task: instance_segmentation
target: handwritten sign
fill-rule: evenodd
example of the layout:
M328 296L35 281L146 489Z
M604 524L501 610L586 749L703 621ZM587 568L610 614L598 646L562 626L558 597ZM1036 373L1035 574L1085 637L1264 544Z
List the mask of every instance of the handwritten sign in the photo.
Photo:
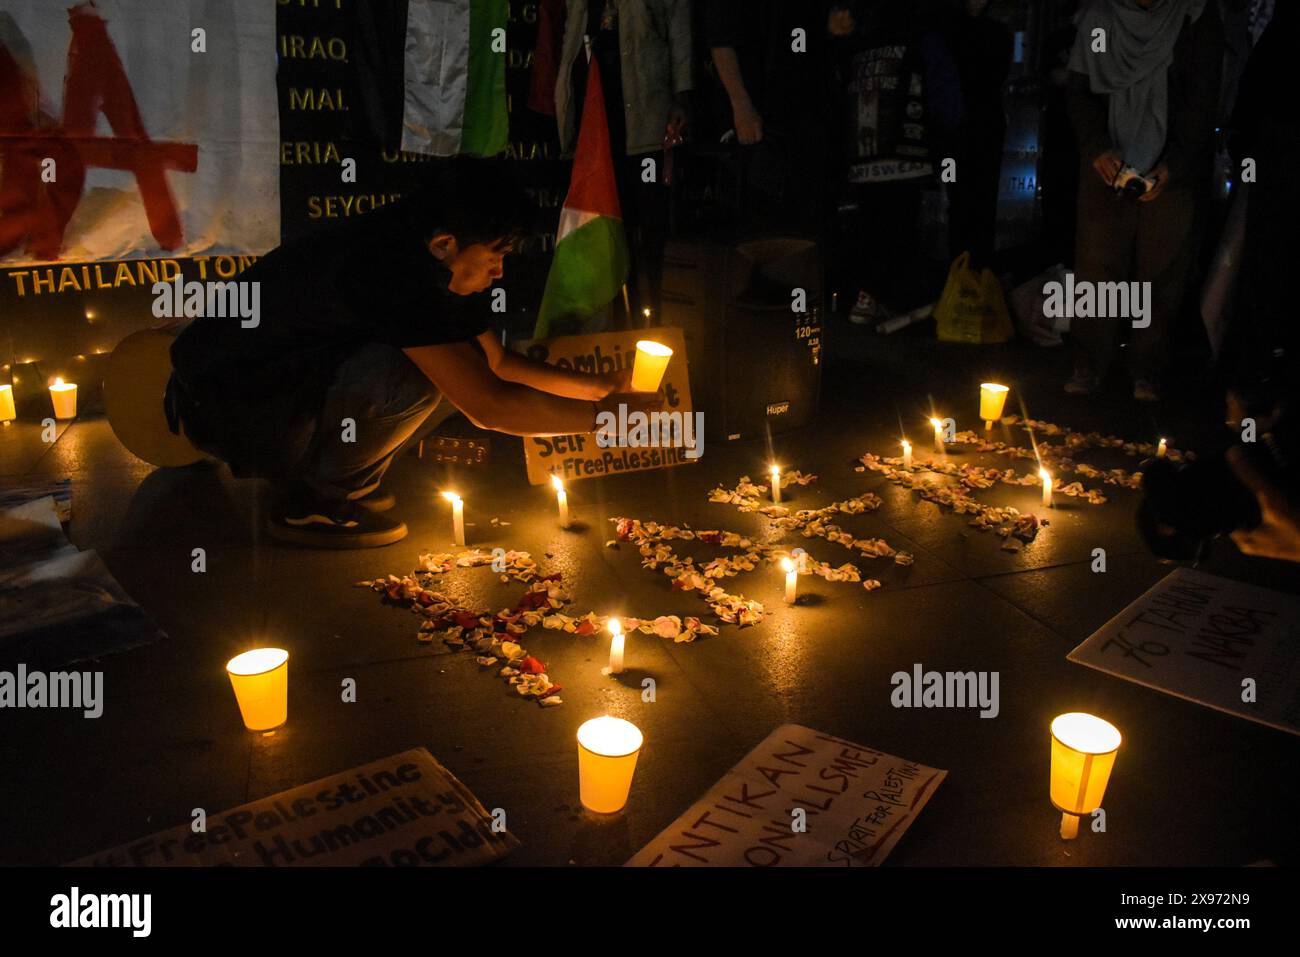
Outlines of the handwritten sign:
M407 866L461 866L487 863L507 855L519 842L503 827L493 828L493 820L472 793L425 749L414 749L210 816L199 833L191 822L73 862L73 866Z
M1181 568L1172 572L1071 652L1068 660L1213 708L1295 734L1300 734L1300 597Z
M681 329L673 327L657 328L561 337L520 343L518 347L525 355L570 370L606 374L633 367L638 339L652 339L674 349L662 382L667 399L665 411L685 429L694 429L685 344ZM660 468L695 461L681 446L670 446L665 439L659 444L601 448L594 433L523 439L528 479L531 484L544 484L556 473L565 481ZM691 432L689 436L703 448L703 436Z
M689 809L629 861L627 866L877 866L885 859L948 773L793 724L778 728Z

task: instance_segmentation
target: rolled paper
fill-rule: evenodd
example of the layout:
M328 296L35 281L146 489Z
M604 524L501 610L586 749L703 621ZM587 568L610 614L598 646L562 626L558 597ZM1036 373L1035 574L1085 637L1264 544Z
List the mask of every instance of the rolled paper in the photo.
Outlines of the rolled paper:
M982 383L980 387L980 416L986 423L986 428L991 428L994 421L1001 419L1009 389L1005 386L994 383Z
M54 409L55 419L70 419L76 417L77 399L77 385L73 383L65 383L60 376L49 388Z
M16 410L12 387L10 384L2 384L0 387L0 422L8 423L16 418Z
M651 340L641 340L636 343L636 351L631 386L632 392L657 392L673 352L670 347Z
M580 800L583 806L596 813L614 813L621 810L626 804L638 756L643 743L643 735L635 725L622 719L605 716L586 721L578 730Z
M226 663L226 667L246 729L256 731L263 731L278 727L287 721L287 673L288 651L276 648L260 648L237 655Z
M1058 716L1051 723L1051 762L1050 797L1055 807L1062 812L1061 837L1068 840L1077 836L1079 817L1091 813L1100 807L1121 740L1120 732L1107 721L1086 713L1074 712Z

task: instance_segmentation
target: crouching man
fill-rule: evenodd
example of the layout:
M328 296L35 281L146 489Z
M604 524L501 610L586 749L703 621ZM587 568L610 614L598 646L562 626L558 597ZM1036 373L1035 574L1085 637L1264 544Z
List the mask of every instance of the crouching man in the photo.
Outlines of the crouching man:
M269 531L277 540L306 546L348 548L384 545L404 538L407 525L385 514L395 500L379 487L397 449L418 430L443 395L479 427L524 436L594 432L597 414L623 405L646 412L661 407L662 396L626 394L631 371L600 375L566 371L507 352L489 328L492 314L487 290L503 273L503 258L512 250L531 212L523 192L479 161L459 160L440 166L420 192L327 231L281 246L240 275L239 282L260 282L261 313L254 322L212 317L196 318L180 335L171 349L174 370L167 389L166 410L173 433L181 428L197 448L228 463L235 476L269 479L276 491Z

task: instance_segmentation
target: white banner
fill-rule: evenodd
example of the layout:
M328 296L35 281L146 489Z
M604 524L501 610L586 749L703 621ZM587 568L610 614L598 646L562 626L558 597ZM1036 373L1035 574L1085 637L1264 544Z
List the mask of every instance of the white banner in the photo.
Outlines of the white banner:
M6 0L0 10L0 265L228 253L261 253L279 244L279 134L276 71L275 3L260 0L98 0L94 5L66 0Z

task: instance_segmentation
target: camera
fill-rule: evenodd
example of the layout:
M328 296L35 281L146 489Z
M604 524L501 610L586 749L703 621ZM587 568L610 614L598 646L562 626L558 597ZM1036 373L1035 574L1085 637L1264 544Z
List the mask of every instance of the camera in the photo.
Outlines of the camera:
M1200 559L1212 538L1235 531L1256 528L1262 518L1255 494L1240 482L1227 459L1226 450L1208 457L1180 463L1164 458L1149 459L1142 463L1144 499L1138 509L1137 524L1149 548L1157 557L1172 560ZM1297 489L1299 448L1294 417L1283 411L1269 431L1259 436L1257 441L1236 443L1268 479L1289 491Z
M1130 197L1139 197L1145 194L1154 184L1139 173L1136 168L1126 165L1118 173L1113 184L1116 191Z

